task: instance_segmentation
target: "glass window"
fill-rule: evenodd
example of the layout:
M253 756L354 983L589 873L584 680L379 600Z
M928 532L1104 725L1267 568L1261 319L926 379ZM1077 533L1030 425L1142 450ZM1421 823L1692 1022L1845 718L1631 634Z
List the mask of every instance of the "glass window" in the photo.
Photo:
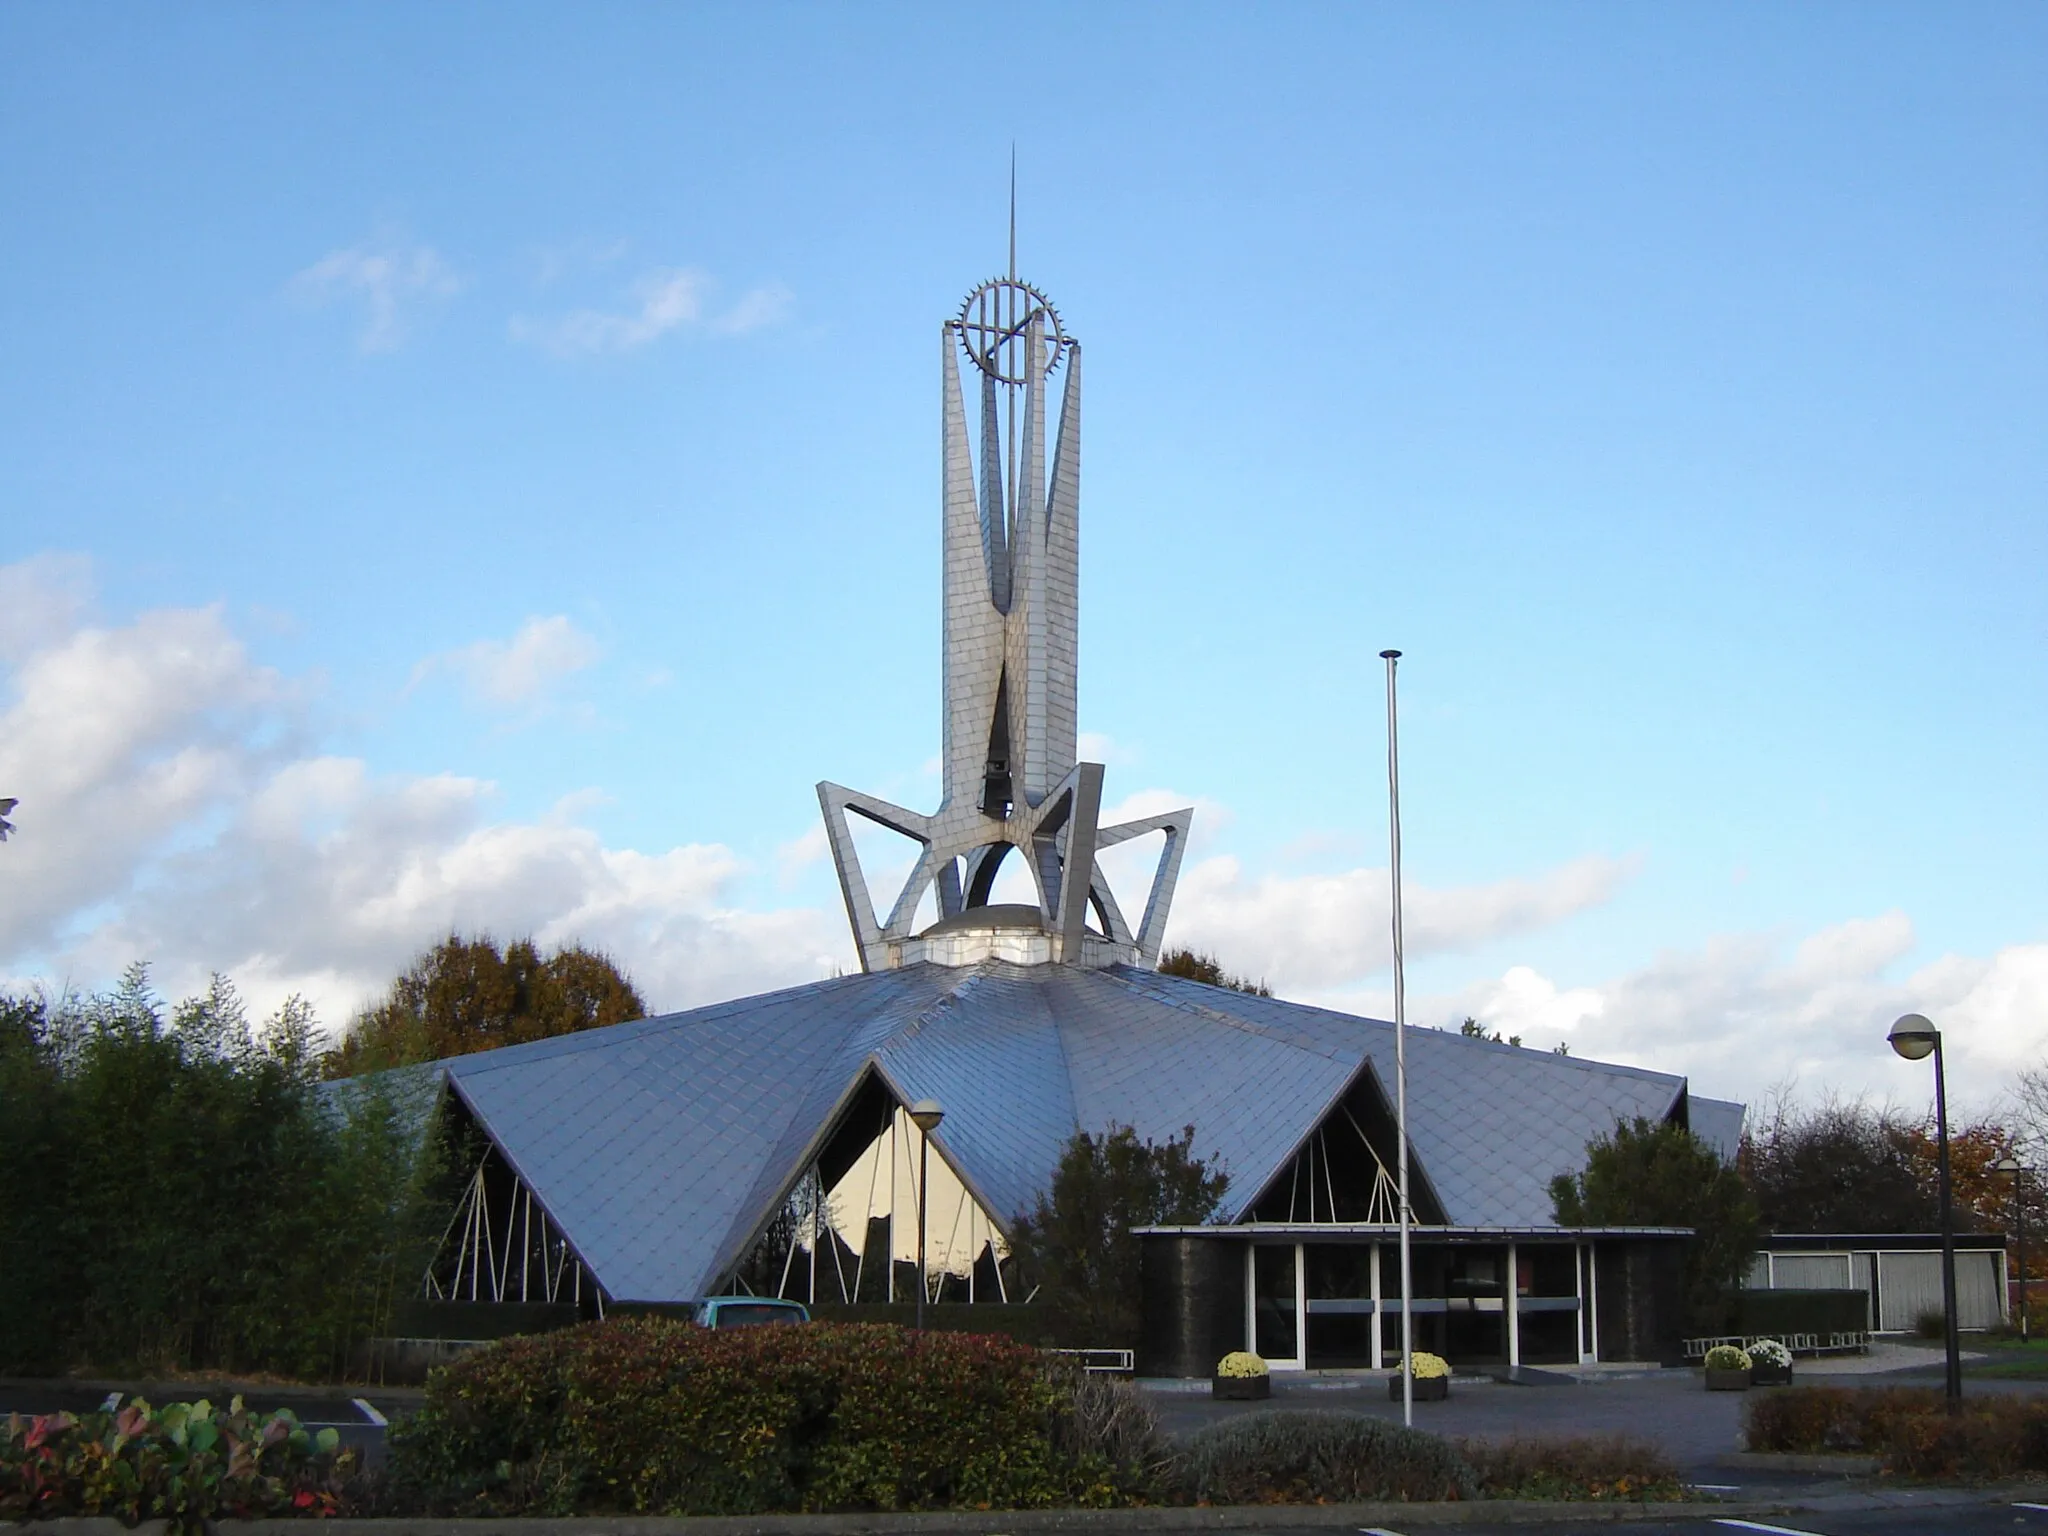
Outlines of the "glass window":
M1278 1246L1254 1246L1254 1347L1257 1353L1269 1360L1291 1361L1299 1358L1295 1273L1295 1249L1292 1245Z

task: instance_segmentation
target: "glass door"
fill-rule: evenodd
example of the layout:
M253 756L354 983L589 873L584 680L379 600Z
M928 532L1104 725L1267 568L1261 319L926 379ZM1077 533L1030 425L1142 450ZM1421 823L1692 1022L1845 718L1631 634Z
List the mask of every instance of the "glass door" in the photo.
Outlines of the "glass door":
M1271 1245L1254 1243L1249 1251L1252 1348L1274 1369L1301 1369L1301 1273L1298 1244Z

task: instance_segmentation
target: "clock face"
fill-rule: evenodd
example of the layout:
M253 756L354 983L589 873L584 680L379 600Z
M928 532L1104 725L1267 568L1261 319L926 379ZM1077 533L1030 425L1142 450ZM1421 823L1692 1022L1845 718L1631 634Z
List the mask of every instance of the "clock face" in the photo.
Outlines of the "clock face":
M985 282L965 299L958 323L963 343L979 370L1005 384L1023 384L1028 377L1027 352L1031 322L1038 320L1046 374L1055 370L1068 344L1057 313L1047 298L1028 284L1006 277Z

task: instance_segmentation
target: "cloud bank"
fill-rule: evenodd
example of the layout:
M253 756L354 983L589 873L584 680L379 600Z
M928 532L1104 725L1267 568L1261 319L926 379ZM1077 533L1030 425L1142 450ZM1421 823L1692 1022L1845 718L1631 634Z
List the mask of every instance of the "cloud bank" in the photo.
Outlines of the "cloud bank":
M363 760L320 750L309 690L252 658L219 606L155 609L116 624L94 620L85 561L46 556L0 569L0 794L19 797L15 835L0 848L0 982L104 985L131 959L152 960L167 992L195 991L212 969L232 974L259 1010L298 990L336 1026L424 947L450 930L588 943L615 954L656 1009L679 1008L818 978L855 963L836 898L761 911L734 895L745 863L720 843L619 849L576 821L580 790L536 820L503 818L488 780L462 774L379 774ZM1707 1094L1752 1099L1782 1081L1924 1102L1928 1074L1892 1059L1882 1040L1891 1017L1915 1007L1943 1024L1958 1102L1988 1102L2004 1078L2048 1052L2048 942L1919 961L1910 916L1888 911L1797 933L1712 935L1606 978L1557 976L1540 963L1543 930L1612 900L1633 874L1634 861L1589 855L1532 876L1441 888L1410 884L1405 918L1413 960L1520 938L1533 958L1435 996L1411 996L1412 1022L1452 1027L1468 1013L1541 1049L1566 1040L1575 1053L1685 1073ZM1386 870L1370 866L1308 876L1257 872L1215 845L1229 812L1198 800L1197 839L1184 867L1168 942L1214 950L1232 970L1266 978L1281 995L1385 1016L1388 972ZM508 640L484 640L431 660L488 705L527 707L597 654L595 643L564 616L534 616ZM774 854L773 882L788 892L818 875L825 841L815 828ZM1143 789L1108 814L1119 819L1190 803L1170 789ZM1141 904L1148 850L1133 846L1134 870L1111 873L1127 906Z
M152 961L167 992L194 990L213 969L232 974L255 1005L267 1006L293 990L307 994L330 1026L344 1021L418 951L452 929L582 942L609 950L627 966L654 1007L679 1007L828 975L851 955L837 922L818 910L743 911L728 897L742 862L725 846L690 844L653 852L609 847L565 813L527 822L494 817L492 785L462 774L377 775L362 760L315 751L305 691L252 660L218 607L157 609L120 624L88 624L77 601L6 608L12 620L0 722L0 784L21 801L0 880L0 977L98 987L134 958ZM522 700L581 649L562 640L567 620L533 620L514 641L469 648L474 685L501 699ZM73 568L38 562L0 569L0 595L38 586Z

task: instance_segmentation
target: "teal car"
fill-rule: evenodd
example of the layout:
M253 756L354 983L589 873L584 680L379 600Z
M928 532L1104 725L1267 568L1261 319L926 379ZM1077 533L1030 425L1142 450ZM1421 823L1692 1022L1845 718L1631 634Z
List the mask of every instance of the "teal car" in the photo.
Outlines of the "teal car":
M807 1306L792 1301L751 1296L715 1296L692 1302L692 1320L701 1326L716 1329L808 1323L811 1319Z

